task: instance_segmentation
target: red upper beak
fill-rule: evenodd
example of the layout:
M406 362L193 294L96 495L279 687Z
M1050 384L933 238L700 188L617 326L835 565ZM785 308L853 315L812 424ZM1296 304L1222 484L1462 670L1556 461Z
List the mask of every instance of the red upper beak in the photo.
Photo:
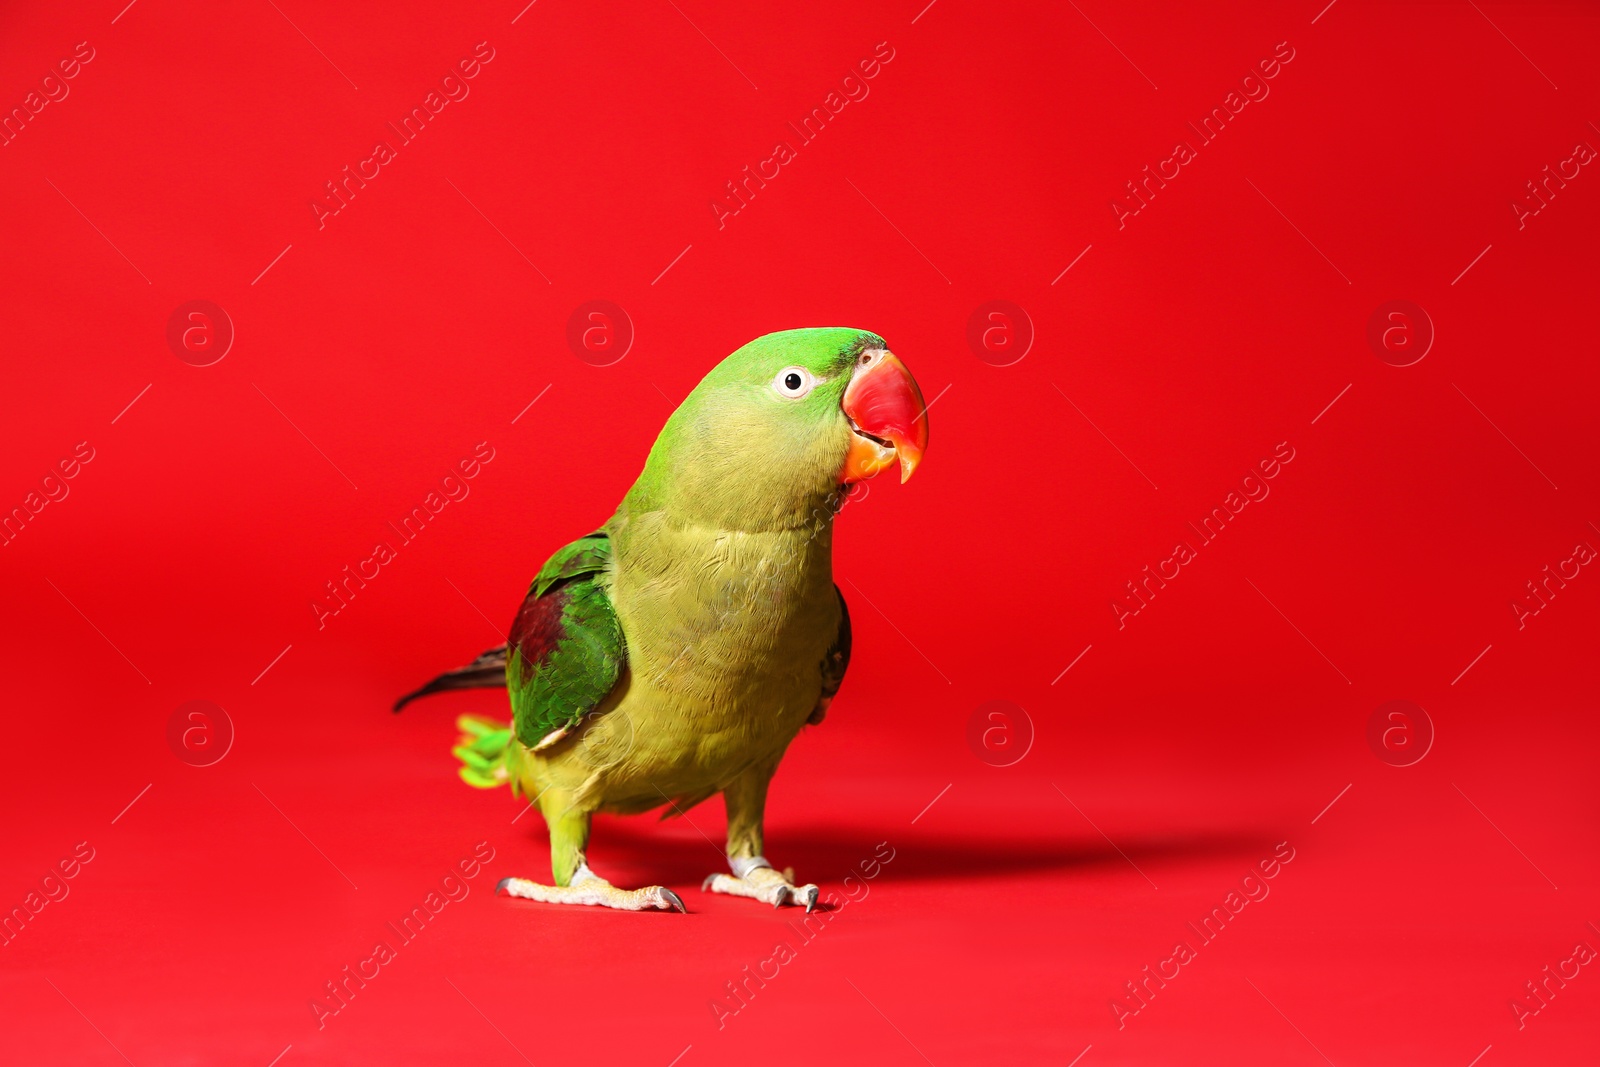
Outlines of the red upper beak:
M861 353L840 405L852 424L853 435L840 481L848 483L872 477L898 460L904 483L919 464L929 441L926 408L919 387L907 368L896 356L884 349L867 349Z

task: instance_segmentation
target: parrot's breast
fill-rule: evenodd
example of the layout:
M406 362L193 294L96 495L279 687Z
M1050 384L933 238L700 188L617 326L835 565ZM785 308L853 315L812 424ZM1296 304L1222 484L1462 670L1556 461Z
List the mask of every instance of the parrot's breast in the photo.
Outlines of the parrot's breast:
M718 788L752 763L777 760L816 706L821 693L821 663L837 637L841 615L831 575L831 526L751 533L672 524L661 512L633 518L614 537L613 567L608 588L627 644L628 668L623 696L598 724L616 716L613 730L628 733L628 754L608 767L595 786L619 801L642 789L675 797Z

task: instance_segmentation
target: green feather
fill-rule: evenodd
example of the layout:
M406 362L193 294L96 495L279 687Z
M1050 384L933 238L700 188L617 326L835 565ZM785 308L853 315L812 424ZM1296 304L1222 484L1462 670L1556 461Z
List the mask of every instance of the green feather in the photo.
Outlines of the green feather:
M505 762L505 753L510 741L510 731L501 724L475 716L463 715L458 718L457 726L463 732L459 743L452 751L464 765L458 770L462 780L477 788L490 789L506 784L511 776Z

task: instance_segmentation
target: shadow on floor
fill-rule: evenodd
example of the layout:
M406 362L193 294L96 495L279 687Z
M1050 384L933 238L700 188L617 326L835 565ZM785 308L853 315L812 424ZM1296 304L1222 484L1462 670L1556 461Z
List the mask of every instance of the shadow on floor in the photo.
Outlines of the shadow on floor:
M1271 829L1242 829L1185 836L1123 838L1114 845L1092 831L1069 838L1056 836L959 838L902 828L869 840L857 828L799 827L768 836L767 853L776 867L793 866L803 880L837 883L864 863L869 866L882 840L895 850L891 866L896 879L938 880L1003 877L1114 866L1158 867L1172 861L1238 860L1248 865L1270 853L1274 842ZM726 868L720 849L720 828L686 837L679 827L658 827L652 817L597 821L590 851L591 860L602 867L624 865L670 885L693 882Z

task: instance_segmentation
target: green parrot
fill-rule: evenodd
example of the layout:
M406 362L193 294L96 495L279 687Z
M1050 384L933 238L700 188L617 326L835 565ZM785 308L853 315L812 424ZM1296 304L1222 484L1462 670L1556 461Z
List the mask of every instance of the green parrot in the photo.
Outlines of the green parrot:
M879 335L854 328L814 328L770 333L740 348L712 369L666 422L634 484L604 527L557 550L538 572L510 628L507 644L401 698L395 711L416 697L454 689L506 685L514 721L509 724L464 715L457 753L464 781L483 788L506 785L538 806L549 828L553 885L507 877L496 888L519 898L635 910L685 908L678 895L662 885L623 890L589 870L585 853L595 812L634 814L666 806L676 815L720 792L726 804L728 874L713 874L702 886L710 891L814 908L819 890L771 867L764 855L763 822L768 786L789 744L805 725L820 723L845 674L851 647L849 613L832 576L832 523L852 485L898 463L903 482L920 462L929 440L926 407L916 381Z

